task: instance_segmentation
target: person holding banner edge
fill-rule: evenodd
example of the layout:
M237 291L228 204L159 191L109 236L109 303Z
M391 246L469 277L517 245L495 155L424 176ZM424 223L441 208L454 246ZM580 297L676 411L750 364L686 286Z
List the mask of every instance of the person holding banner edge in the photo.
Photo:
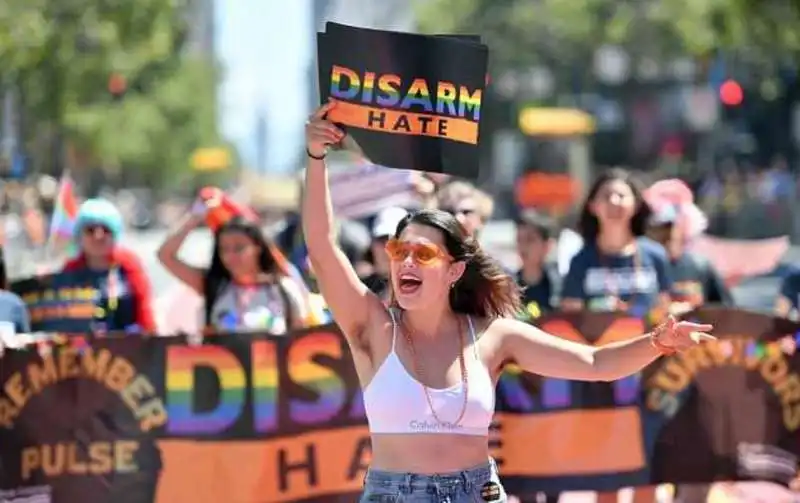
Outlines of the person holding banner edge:
M514 280L466 234L453 215L437 210L420 210L403 218L385 249L390 259L391 308L387 308L359 279L348 260L336 246L325 159L328 149L344 140L345 133L324 118L336 103L330 100L311 116L306 127L307 164L302 218L309 257L317 275L319 288L349 345L362 388L372 442L372 459L361 501L441 502L508 501L488 449L488 431L494 411L495 385L505 364L512 361L528 372L555 378L591 381L612 381L637 372L661 355L674 353L709 339L711 326L677 321L671 317L652 332L624 342L594 348L547 334L531 325L512 319L519 308L519 290Z

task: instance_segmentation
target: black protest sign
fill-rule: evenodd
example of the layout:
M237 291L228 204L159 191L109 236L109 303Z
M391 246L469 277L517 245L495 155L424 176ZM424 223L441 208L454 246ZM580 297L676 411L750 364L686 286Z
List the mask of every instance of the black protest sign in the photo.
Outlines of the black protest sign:
M91 279L75 272L60 272L16 281L10 285L10 289L22 298L29 313L32 332L61 332L73 334L89 332L98 310L101 306L98 291L91 283Z
M321 100L335 99L337 104L328 115L329 119L345 129L349 136L344 147L356 150L372 162L393 168L445 173L473 179L478 176L479 163L478 146L481 108L485 87L488 52L487 47L474 42L475 37L425 36L375 30L366 30L328 23L326 33L318 34L318 58Z

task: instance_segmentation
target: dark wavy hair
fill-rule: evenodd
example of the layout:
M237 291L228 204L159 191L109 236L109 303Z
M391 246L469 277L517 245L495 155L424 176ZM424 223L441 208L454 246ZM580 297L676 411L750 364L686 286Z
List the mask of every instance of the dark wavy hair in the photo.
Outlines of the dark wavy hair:
M214 234L214 245L211 263L205 274L203 283L205 306L205 321L207 326L212 323L211 314L214 303L225 287L231 283L232 276L222 262L219 251L219 237L226 232L238 232L247 236L260 250L258 258L259 269L264 275L264 282L276 282L286 273L280 266L273 254L265 236L257 224L243 217L234 217L217 229Z
M619 168L613 168L603 172L594 182L589 191L581 211L577 227L579 232L586 242L594 243L600 231L600 224L598 219L592 212L590 206L602 187L609 182L618 180L627 184L632 190L636 205L635 212L630 221L630 229L632 234L637 237L644 236L652 213L650 207L645 201L643 195L644 188L641 182L629 171Z
M494 318L515 315L520 309L520 290L514 279L505 272L498 262L486 253L479 245L476 239L469 237L462 226L452 214L437 209L424 209L409 214L399 223L394 237L398 239L407 226L413 223L428 226L438 230L443 234L446 251L457 261L464 261L466 266L463 274L450 291L449 297L450 307L454 312L479 317ZM394 294L392 290L392 303L395 303Z

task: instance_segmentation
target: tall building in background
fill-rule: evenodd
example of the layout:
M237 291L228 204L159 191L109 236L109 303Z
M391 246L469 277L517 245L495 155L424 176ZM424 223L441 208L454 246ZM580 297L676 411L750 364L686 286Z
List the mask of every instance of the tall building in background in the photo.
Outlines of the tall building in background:
M325 22L329 21L364 27L400 31L414 31L415 23L411 3L407 0L312 0L311 26L312 56L309 63L308 81L309 110L313 110L319 106L319 85L316 55L316 32L324 30Z
M318 77L316 55L316 32L324 30L325 22L330 21L357 26L398 31L414 31L415 25L412 3L407 0L311 0L313 5L312 20L312 43L314 56L311 61L308 75L310 103L311 111L319 105Z
M189 20L190 30L186 47L188 52L192 54L196 54L205 55L213 57L215 53L215 0L193 0L190 4Z
M255 0L226 0L216 2L216 47L220 65L223 69L223 80L220 91L220 110L223 135L236 146L244 167L270 174L292 172L298 168L298 154L304 151L304 124L308 115L308 65L313 55L309 33L312 0L275 1ZM267 126L261 129L258 123L260 113Z
M205 58L212 61L216 60L215 40L216 34L215 0L192 0L189 4L188 20L189 24L189 31L185 47L186 54L194 57ZM219 100L217 99L214 107L215 113L215 124L218 132L221 128L220 119Z
M311 23L312 57L309 62L308 75L309 105L309 110L314 110L319 104L319 92L316 53L316 33L323 30L325 22L327 19L327 13L330 6L336 0L311 0Z
M380 1L370 0L332 0L327 16L327 20L351 25L396 31L413 31L415 27L414 14L411 1L405 0L384 0Z
M268 163L267 140L268 136L266 112L263 108L259 108L256 114L256 126L254 130L254 143L256 146L256 163L254 167L257 172L264 173L268 172Z

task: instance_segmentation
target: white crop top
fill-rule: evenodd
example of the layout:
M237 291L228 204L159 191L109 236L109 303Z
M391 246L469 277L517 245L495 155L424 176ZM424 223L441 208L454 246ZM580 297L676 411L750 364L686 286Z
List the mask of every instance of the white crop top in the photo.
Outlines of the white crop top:
M472 341L473 350L470 355L465 355L468 379L468 394L466 407L462 420L457 424L452 424L457 420L464 403L464 387L462 382L445 389L427 388L432 404L436 411L436 417L432 412L422 385L406 369L395 351L397 324L394 312L389 310L392 321L392 349L376 372L373 378L363 392L363 396L370 432L374 434L456 434L486 436L494 413L495 397L494 385L489 371L480 360L476 345L476 335L471 318L467 318Z

